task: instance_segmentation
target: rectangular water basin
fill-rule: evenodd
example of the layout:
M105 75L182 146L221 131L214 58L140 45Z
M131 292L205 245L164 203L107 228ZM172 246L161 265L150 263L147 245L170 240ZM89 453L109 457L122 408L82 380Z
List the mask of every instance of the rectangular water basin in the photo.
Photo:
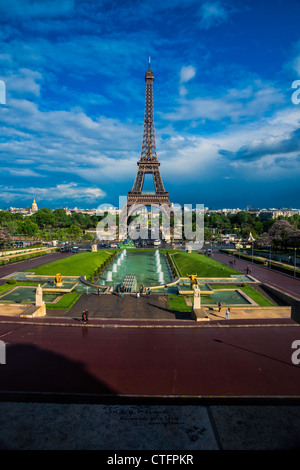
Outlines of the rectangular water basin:
M237 289L233 290L215 290L212 294L208 295L201 295L201 305L217 305L220 301L223 306L244 305L251 305L252 303L241 293Z
M123 258L119 255L102 275L98 281L99 284L113 287L115 290L118 285L120 287L123 283L125 276L133 274L136 278L137 282L137 289L139 290L140 286L147 287L151 287L161 285L163 286L173 280L169 267L168 262L165 255L157 251L158 255L156 255L156 251L147 252L127 251ZM160 263L161 276L159 273L158 262ZM157 256L159 261L156 260ZM120 258L119 264L117 263Z
M35 303L36 287L32 288L33 287L26 287L18 286L12 290L0 297L0 302L4 301L5 302L28 303ZM42 295L44 301L50 303L54 302L61 294L53 293L46 293Z

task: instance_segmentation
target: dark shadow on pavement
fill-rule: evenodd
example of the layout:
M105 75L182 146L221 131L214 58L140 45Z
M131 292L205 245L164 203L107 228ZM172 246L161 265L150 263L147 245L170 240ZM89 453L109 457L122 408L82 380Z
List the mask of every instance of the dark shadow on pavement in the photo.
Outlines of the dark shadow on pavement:
M86 394L99 395L113 395L117 392L111 388L88 372L83 362L71 360L67 355L62 355L33 345L25 344L15 344L7 346L6 359L6 364L1 366L0 398L3 399L6 393L9 396L14 394L26 396L26 394L45 395L50 394L59 396L66 395ZM88 335L87 328L83 326L82 336ZM81 353L84 355L84 348Z

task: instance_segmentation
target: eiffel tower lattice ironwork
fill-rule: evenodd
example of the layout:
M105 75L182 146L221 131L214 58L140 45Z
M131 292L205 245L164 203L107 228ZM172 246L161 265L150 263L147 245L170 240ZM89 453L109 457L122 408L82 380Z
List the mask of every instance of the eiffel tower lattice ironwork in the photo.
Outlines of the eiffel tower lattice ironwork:
M132 190L128 192L127 206L140 205L138 204L149 205L163 205L171 206L169 199L169 193L165 191L159 169L160 163L157 158L155 138L153 100L153 88L154 74L151 69L150 64L150 56L149 59L149 67L145 75L146 87L145 112L144 121L144 128L141 155L138 163L138 169ZM146 174L152 174L154 185L154 191L143 191L144 178Z

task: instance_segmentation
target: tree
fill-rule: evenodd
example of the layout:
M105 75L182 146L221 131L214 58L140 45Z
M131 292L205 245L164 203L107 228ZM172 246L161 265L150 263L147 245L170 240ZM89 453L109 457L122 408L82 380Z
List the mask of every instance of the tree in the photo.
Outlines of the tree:
M288 241L288 245L294 248L300 247L300 230L296 229L294 233L293 233Z
M0 243L3 243L9 240L10 239L10 235L9 232L6 227L0 227Z
M271 243L271 238L267 232L263 232L255 241L255 245L259 246L263 246L270 245Z
M47 208L40 208L36 213L31 216L30 217L31 221L37 223L40 229L41 228L49 227L53 226L54 222L54 217L51 210Z
M3 224L7 229L10 235L13 236L19 231L20 223L19 221L12 219L13 220L9 220Z
M277 220L273 225L268 232L269 236L271 237L271 241L273 245L277 248L281 248L285 249L288 245L289 241L294 238L297 234L297 229L286 220Z
M250 227L251 226L247 226L243 229L242 230L242 238L248 238L250 234L251 233L254 239L257 239L258 236L257 235L256 230Z
M65 210L61 208L57 208L59 209L55 209L52 214L54 219L54 222L57 227L65 227L69 225L70 223L70 218L67 214Z
M66 229L66 231L70 236L72 239L76 239L82 237L83 233L81 229L78 225L73 224L70 228Z
M205 227L204 230L204 240L207 241L212 239L212 234L210 229Z
M36 236L39 231L39 228L37 224L33 222L28 218L26 218L23 223L22 228L22 233L30 237Z
M83 236L83 240L89 241L93 241L94 240L94 236L90 233L85 233Z
M232 215L231 217L231 221L233 224L237 224L238 227L241 227L247 225L251 225L252 219L252 215L245 211L240 211L237 213Z
M57 232L57 238L62 241L66 241L68 238L68 236L67 229L59 229Z

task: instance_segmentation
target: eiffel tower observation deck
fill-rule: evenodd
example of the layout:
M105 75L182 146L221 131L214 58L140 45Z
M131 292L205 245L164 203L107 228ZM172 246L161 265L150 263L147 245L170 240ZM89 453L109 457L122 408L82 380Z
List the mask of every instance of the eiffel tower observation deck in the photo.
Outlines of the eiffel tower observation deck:
M153 102L153 88L154 74L151 69L150 58L149 56L149 67L145 74L146 90L144 125L142 147L140 159L137 163L138 169L132 190L128 192L127 208L128 207L141 204L146 206L149 205L163 205L171 206L169 199L169 193L165 191L159 169L160 163L157 158L155 136ZM143 191L144 180L146 174L152 174L154 185L154 191Z

